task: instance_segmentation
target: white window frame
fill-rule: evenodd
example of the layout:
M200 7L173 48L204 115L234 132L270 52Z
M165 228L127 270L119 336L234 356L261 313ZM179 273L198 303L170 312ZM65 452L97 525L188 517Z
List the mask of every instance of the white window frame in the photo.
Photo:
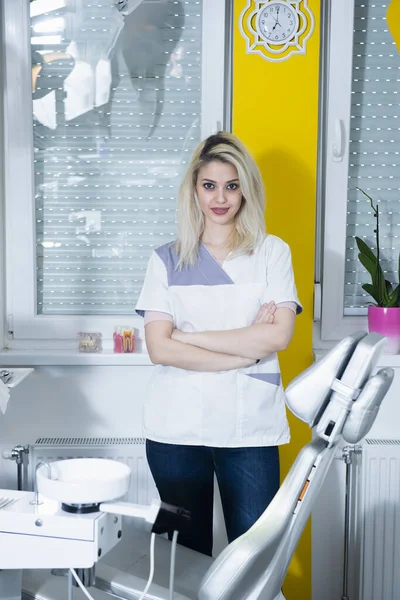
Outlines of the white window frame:
M346 249L346 230L348 195L349 147L351 100L354 14L354 2L350 0L335 0L331 2L330 23L330 38L326 77L327 87L327 107L325 131L324 200L324 221L322 287L322 305L320 326L314 337L314 347L323 347L336 341L355 331L367 329L367 316L344 316L344 292Z
M6 242L6 311L8 319L8 330L13 332L6 341L6 347L13 349L33 347L40 349L54 347L54 340L59 340L59 348L76 347L77 334L81 331L94 331L102 333L103 337L110 345L115 325L128 323L143 332L142 319L133 315L97 316L56 316L38 315L36 308L36 272L34 188L30 47L30 21L28 0L13 0L2 3L3 13L0 17L4 24L5 71L3 104L4 108L4 152L5 169L4 180L6 220L5 234ZM226 88L226 38L231 33L226 30L229 25L229 3L224 0L203 0L202 47L202 110L201 133L203 138L227 125L229 111L225 111L230 90Z

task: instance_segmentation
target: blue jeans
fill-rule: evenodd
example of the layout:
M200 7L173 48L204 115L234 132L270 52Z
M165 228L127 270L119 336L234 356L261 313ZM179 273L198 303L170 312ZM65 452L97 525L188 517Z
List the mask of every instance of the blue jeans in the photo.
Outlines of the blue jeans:
M279 455L277 446L266 447L222 448L168 444L147 440L146 449L148 462L162 501L179 506L191 511L192 519L186 528L179 533L178 540L180 544L210 556L212 552L213 538L213 516L214 472L218 481L228 539L230 543L249 529L265 510L279 488Z

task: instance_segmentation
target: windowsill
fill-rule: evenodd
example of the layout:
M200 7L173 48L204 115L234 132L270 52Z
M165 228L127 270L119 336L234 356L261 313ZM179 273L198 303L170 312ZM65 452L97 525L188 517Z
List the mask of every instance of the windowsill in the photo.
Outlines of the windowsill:
M152 366L149 355L144 353L120 354L105 350L100 353L80 353L75 350L9 350L3 349L0 353L0 366L54 366L58 365L73 366Z
M105 350L100 353L80 353L75 350L8 350L4 349L0 351L0 367L23 366L59 366L63 365L68 366L153 366L147 353L139 352L131 354L120 354ZM382 355L377 365L379 367L387 367L400 368L400 354L396 355L390 355ZM314 351L315 360L318 360L327 354L330 350L323 350L319 349Z

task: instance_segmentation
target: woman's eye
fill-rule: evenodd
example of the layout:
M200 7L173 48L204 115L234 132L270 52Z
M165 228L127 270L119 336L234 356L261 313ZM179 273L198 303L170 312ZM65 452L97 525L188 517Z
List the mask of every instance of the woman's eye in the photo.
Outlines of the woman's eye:
M214 185L212 183L208 182L206 182L205 184L204 182L204 187L209 190L214 189Z
M239 186L237 185L239 184L233 183L231 184L230 184L226 187L230 190L237 190Z

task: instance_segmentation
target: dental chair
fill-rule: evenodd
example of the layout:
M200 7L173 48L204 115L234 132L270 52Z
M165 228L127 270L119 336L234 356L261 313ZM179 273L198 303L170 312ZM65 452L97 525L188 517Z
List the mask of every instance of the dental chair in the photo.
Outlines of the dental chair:
M251 529L224 549L215 560L179 546L176 554L175 600L277 600L283 598L281 591L285 576L296 547L339 445L343 441L354 444L360 441L368 432L374 422L382 401L392 382L394 374L392 369L382 369L374 374L376 365L385 345L385 338L377 334L361 332L345 338L324 357L292 381L286 391L287 405L297 418L307 423L313 430L313 440L301 449L293 465L272 502ZM96 589L90 588L91 595L97 600L105 600L107 591L126 600L137 600L144 589L148 574L147 538L141 538L141 547L128 537L122 541L96 565ZM67 587L65 578L54 576L48 571L26 570L23 577L23 597L38 600L67 600ZM168 585L171 543L163 537L156 542L155 574L152 586L146 596L146 600L169 600Z

